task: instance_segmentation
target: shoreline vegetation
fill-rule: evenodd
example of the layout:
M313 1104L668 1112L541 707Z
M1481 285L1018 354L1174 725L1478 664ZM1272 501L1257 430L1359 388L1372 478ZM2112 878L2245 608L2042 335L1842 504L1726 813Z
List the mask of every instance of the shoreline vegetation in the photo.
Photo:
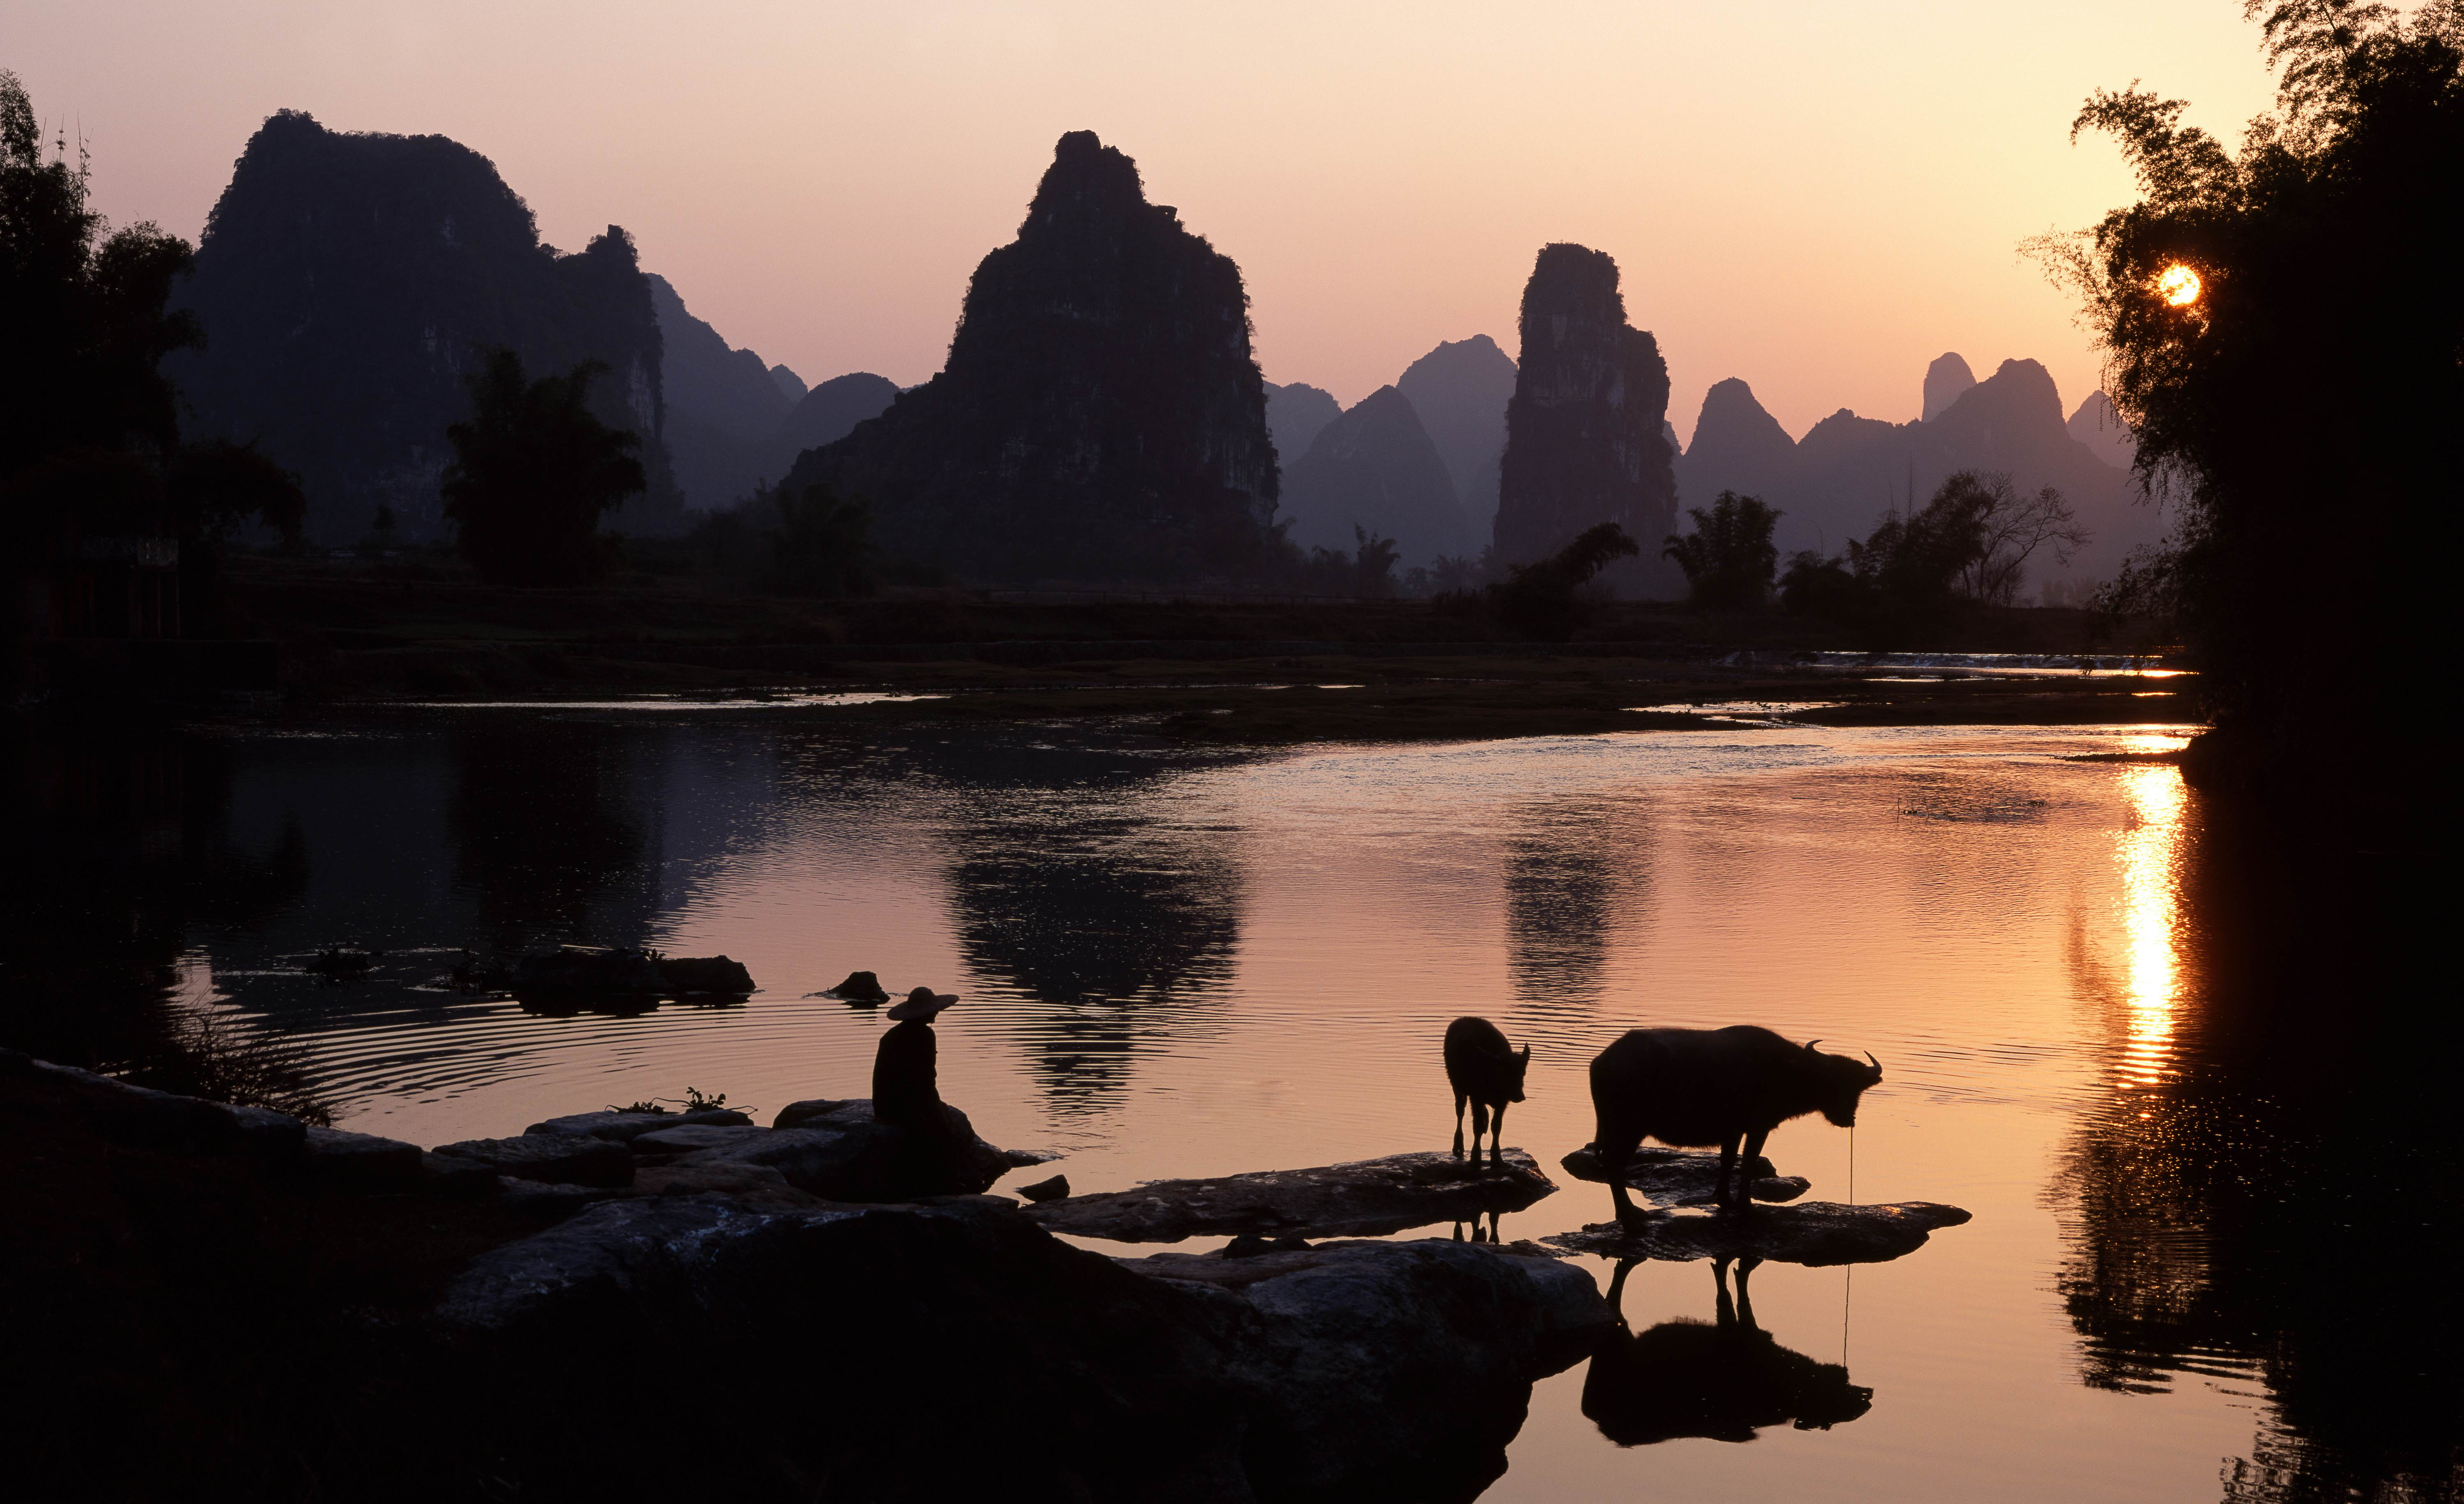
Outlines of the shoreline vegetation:
M771 697L876 692L885 699L815 708L834 727L1145 718L1165 737L1206 743L1473 738L1735 725L1699 708L1752 703L1757 714L1818 724L2181 724L2198 719L2196 676L2164 668L2161 654L2131 658L2132 637L2083 609L1979 608L1912 646L1927 651L1866 661L1854 633L1817 619L1771 612L1598 600L1565 643L1520 642L1442 602L912 588L837 603L707 591L653 577L561 590L522 590L478 583L455 568L426 563L232 560L227 592L235 609L281 638L291 714L318 715L377 707L707 698L715 708ZM1928 656L2018 655L2012 668L1927 665Z

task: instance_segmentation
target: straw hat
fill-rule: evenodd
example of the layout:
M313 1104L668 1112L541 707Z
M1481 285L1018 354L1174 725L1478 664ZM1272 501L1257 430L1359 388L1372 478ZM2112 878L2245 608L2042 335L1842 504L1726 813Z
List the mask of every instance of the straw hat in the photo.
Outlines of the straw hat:
M898 1020L929 1019L957 1001L957 994L935 994L929 987L920 986L913 989L905 1000L887 1010L887 1016Z

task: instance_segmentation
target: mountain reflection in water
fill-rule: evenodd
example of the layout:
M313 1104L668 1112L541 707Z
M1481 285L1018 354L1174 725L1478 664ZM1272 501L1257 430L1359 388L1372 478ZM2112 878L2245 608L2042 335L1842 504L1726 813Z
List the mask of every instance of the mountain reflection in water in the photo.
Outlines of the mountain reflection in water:
M1584 1416L1580 1373L1544 1381L1491 1498L1554 1498L1594 1487L1746 1497L1952 1493L2028 1498L2453 1499L2464 1419L2446 997L2400 972L2441 931L2386 907L2366 853L2284 860L2216 823L2169 765L2062 763L2062 755L2173 746L2167 736L2054 729L1746 730L1423 748L1197 754L1116 733L924 730L868 745L771 710L740 717L472 711L286 729L21 726L5 741L7 818L18 839L0 931L0 1043L82 1063L149 1065L176 1087L188 1020L293 1044L344 1124L435 1143L693 1085L762 1104L860 1092L880 1020L813 993L859 968L964 994L943 1022L943 1088L998 1143L1062 1149L1081 1189L1443 1147L1450 1119L1435 1041L1456 1014L1488 1014L1535 1056L1511 1139L1549 1164L1591 1136L1583 1066L1622 1027L1750 1021L1879 1054L1888 1073L1859 1124L1859 1193L1969 1205L1978 1220L1856 1280L1857 1373L1889 1401L1830 1432L1725 1413L1693 1425L1669 1399L1733 1348L1849 1396L1846 1366L1771 1345L1762 1323L1801 1342L1844 1313L1824 1271L1763 1276L1761 1317L1702 1326L1699 1271L1633 1274L1640 1337L1711 1353L1595 1381L1623 1437L1667 1441L1627 1453ZM426 987L459 954L562 941L733 953L763 987L741 1007L556 1018ZM1782 1129L1771 1157L1846 1200L1847 1136L1809 1123ZM1524 1238L1597 1219L1596 1187L1574 1185L1516 1216ZM344 943L383 951L368 983L321 987L298 961ZM1739 1426L1767 1428L1752 1448L1705 1448ZM1790 1422L1844 1408L1778 1402Z

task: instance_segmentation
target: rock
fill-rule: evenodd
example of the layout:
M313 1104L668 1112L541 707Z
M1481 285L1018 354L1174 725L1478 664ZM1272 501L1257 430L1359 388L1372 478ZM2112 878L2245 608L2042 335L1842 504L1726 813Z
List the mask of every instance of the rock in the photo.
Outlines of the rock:
M889 1001L889 995L873 972L867 970L852 971L847 978L834 988L825 991L823 995L856 1004L877 1004Z
M1931 422L1949 410L1958 399L1978 383L1969 363L1958 353L1946 353L1929 363L1923 381L1921 422Z
M761 1478L828 1478L832 1496L894 1499L1019 1495L1108 1501L1469 1498L1500 1472L1534 1381L1609 1327L1607 1310L1581 1267L1447 1242L1340 1244L1239 1261L1183 1256L1120 1262L1067 1246L1001 1207L971 1197L935 1206L756 1210L715 1195L591 1206L558 1227L479 1256L451 1281L429 1319L454 1359L456 1409L479 1431L471 1441L514 1481L553 1479L561 1497L667 1491L690 1480L761 1494ZM663 1387L653 1428L595 1382L667 1349L691 1351L697 1368L734 1382ZM817 1423L813 1354L831 1354L824 1393L849 1380L869 1394L933 1393L933 1404L869 1406L851 1424ZM1022 1478L1017 1457L1045 1459Z
M637 1168L633 1188L637 1194L648 1196L724 1195L737 1205L770 1210L787 1210L826 1205L822 1199L793 1188L780 1171L771 1166L748 1164L703 1163L688 1165L654 1166Z
M745 1126L752 1122L745 1114L728 1109L707 1109L692 1112L627 1112L611 1109L605 1111L563 1116L527 1126L525 1134L582 1134L617 1143L627 1143L644 1133L687 1125Z
M1965 1224L1972 1215L1964 1209L1927 1202L1850 1206L1818 1202L1741 1211L1679 1211L1651 1216L1630 1230L1611 1221L1542 1239L1547 1244L1569 1252L1676 1261L1724 1257L1747 1257L1813 1266L1879 1262L1899 1258L1924 1245L1933 1229Z
M680 1124L634 1136L628 1145L634 1154L688 1153L761 1138L773 1131L752 1125Z
M220 1104L238 1129L240 1143L247 1154L273 1163L290 1163L303 1157L306 1151L306 1128L300 1120L272 1109L253 1106Z
M781 1130L801 1127L812 1121L829 1117L859 1103L865 1106L869 1116L869 1099L843 1100L815 1099L792 1102L781 1108L775 1117L772 1126Z
M755 983L746 966L724 955L709 958L660 958L653 964L667 989L684 992L721 993L749 993L755 990Z
M312 1125L304 1129L306 1171L314 1183L335 1189L367 1191L412 1189L420 1184L425 1154L417 1145L382 1137Z
M1081 1196L1026 1208L1024 1214L1053 1232L1131 1242L1174 1242L1190 1236L1249 1232L1311 1236L1369 1236L1493 1211L1520 1210L1557 1189L1524 1150L1507 1150L1503 1171L1479 1168L1443 1152L1414 1153L1314 1168L1252 1173L1211 1179L1153 1182L1126 1191Z
M511 985L515 992L533 994L656 994L668 990L657 965L644 950L563 946L525 954L515 965Z
M433 1193L448 1195L484 1195L500 1189L500 1177L490 1166L457 1156L427 1152L421 1157L420 1183L424 1188Z
M605 1188L630 1185L634 1171L631 1156L625 1145L584 1134L530 1133L511 1138L463 1141L435 1147L436 1156L458 1158L482 1165L502 1177L551 1184Z
M1493 541L1500 563L1527 564L1551 556L1586 530L1601 522L1616 522L1656 560L1659 540L1676 532L1675 452L1662 434L1670 388L1665 362L1652 335L1628 325L1615 260L1605 253L1573 244L1552 244L1540 251L1522 300L1523 339L1513 398L1509 401ZM1671 571L1647 563L1638 578L1661 578Z
M1071 1191L1067 1175L1056 1175L1045 1180L1018 1188L1020 1194L1031 1202L1045 1202L1067 1197Z
M1717 1187L1718 1157L1716 1152L1645 1147L1637 1150L1625 1169L1625 1184L1644 1198L1662 1207L1710 1205ZM1804 1177L1777 1176L1769 1159L1758 1157L1747 1162L1741 1158L1739 1169L1748 1176L1751 1200L1772 1203L1792 1202L1811 1188ZM1605 1184L1592 1144L1564 1156L1560 1166L1574 1178L1596 1184Z
M1173 207L1148 203L1134 162L1089 131L1063 135L1013 243L991 251L974 272L942 371L836 443L805 452L781 484L791 494L816 483L873 502L874 541L888 553L935 564L970 579L1180 579L1214 575L1268 548L1279 481L1239 267L1180 223Z

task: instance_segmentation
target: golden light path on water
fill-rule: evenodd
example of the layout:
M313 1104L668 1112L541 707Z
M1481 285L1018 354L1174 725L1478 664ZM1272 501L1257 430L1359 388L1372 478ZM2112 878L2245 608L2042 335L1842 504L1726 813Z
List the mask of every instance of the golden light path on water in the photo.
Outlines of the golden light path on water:
M2127 949L2127 1039L2121 1057L2120 1074L2129 1085L2154 1085L2169 1072L2179 1000L2179 970L2176 954L2183 817L2187 797L2179 769L2167 763L2125 767L2120 780L2132 820L2119 838L2117 854L2121 871L2120 920ZM2151 752L2171 739L2149 738Z

